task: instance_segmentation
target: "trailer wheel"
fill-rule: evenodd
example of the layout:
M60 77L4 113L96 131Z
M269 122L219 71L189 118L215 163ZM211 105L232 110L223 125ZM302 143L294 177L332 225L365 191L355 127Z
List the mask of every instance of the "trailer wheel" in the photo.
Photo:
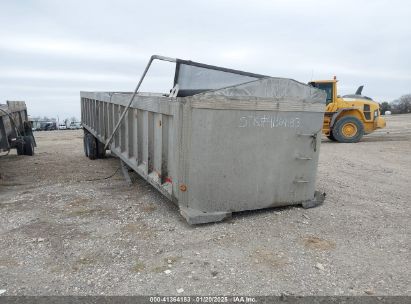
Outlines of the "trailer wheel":
M338 142L347 143L354 143L360 141L364 134L364 129L363 125L359 119L353 116L345 116L338 120L335 124L332 131L334 137Z
M105 145L106 144L101 143L100 141L96 139L97 143L97 156L99 159L104 158L105 158L106 152L105 147L104 149Z
M24 142L23 147L23 153L24 155L33 156L34 154L34 141L32 136L24 136L23 138Z
M18 142L16 145L17 156L18 155L24 155L24 143L22 142Z
M87 157L89 156L88 151L87 138L89 133L86 131L84 131L83 142L83 147L85 156Z
M91 134L86 134L86 144L87 154L89 158L89 159L93 160L97 158L98 157L97 152L97 141L95 137Z

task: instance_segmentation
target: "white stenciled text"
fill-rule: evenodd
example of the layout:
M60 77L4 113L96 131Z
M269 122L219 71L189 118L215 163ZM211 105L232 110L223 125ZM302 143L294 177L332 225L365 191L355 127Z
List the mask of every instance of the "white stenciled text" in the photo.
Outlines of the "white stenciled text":
M286 117L279 115L269 115L263 114L265 115L252 115L244 116L240 117L239 124L240 128L295 128L300 128L300 118L296 117Z

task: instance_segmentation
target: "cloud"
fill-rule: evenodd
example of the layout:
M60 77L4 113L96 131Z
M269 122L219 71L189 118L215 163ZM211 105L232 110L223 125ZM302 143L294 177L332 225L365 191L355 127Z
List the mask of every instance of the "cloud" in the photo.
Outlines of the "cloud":
M285 0L273 1L257 0L193 1L183 0L179 2L161 1L138 2L130 0L111 1L101 0L80 0L64 1L42 0L38 1L0 1L0 102L13 99L25 99L29 105L29 112L50 116L79 114L78 95L80 90L113 90L128 91L133 90L150 56L156 54L202 62L267 75L292 78L304 82L314 79L329 79L334 75L338 76L341 94L352 93L358 85L366 84L365 93L377 100L391 100L411 91L411 61L409 57L411 50L411 5L406 0L344 1L313 0L309 1ZM172 85L173 66L154 65L143 85L143 91L163 91Z
M85 59L100 60L114 60L119 62L132 60L137 61L146 60L148 54L142 54L141 50L134 49L131 47L122 45L104 44L94 42L86 41L63 39L53 39L45 37L20 36L12 35L5 33L1 33L2 40L0 40L0 50L11 52L29 53L47 55Z
M131 75L110 74L92 73L77 72L59 71L42 70L20 69L12 69L8 70L2 70L2 73L0 75L0 79L3 78L26 79L24 78L31 79L53 80L74 81L84 81L107 82L135 82L136 78Z

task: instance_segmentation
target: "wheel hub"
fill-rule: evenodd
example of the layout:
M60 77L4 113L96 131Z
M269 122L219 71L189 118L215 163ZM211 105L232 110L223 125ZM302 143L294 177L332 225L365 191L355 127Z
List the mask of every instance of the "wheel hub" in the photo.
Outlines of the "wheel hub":
M342 133L344 137L350 137L348 138L354 137L357 133L358 130L356 125L352 123L346 123L342 128Z

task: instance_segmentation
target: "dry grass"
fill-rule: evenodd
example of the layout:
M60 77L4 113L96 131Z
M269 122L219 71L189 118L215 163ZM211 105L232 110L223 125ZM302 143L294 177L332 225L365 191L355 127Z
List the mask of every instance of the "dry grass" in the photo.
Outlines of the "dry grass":
M331 250L336 248L336 246L335 242L322 239L318 237L312 236L308 236L303 238L303 243L306 248L320 250Z
M133 271L138 273L141 272L145 269L145 265L142 261L138 260L138 262L137 260L132 268L132 272Z
M92 201L91 200L87 198L77 198L75 199L67 205L69 206L67 207L74 207L83 206L88 203Z
M144 239L149 239L155 237L156 235L155 231L150 227L146 224L142 222L136 222L132 223L129 223L122 227L121 230L122 233L137 235Z
M164 262L168 264L173 264L180 260L182 258L178 256L170 256L165 258L164 257Z
M75 207L71 210L67 210L66 213L69 217L86 217L96 215L105 215L109 214L112 210L103 208L101 207L94 207L78 206L80 207Z
M72 267L73 270L76 271L81 270L82 268L94 265L97 263L97 259L95 255L93 254L88 254L83 256L82 256L75 261Z
M153 268L152 267L152 272L157 273L161 273L168 269L169 269L167 265L159 265L161 266L157 266Z
M142 211L149 213L155 212L154 211L158 208L153 204L148 204L141 207Z
M283 253L275 253L269 250L265 249L258 249L253 252L251 256L255 264L261 264L275 268L283 267L284 266L288 264L289 262L287 257L285 257Z
M17 266L19 265L18 261L16 259L9 257L3 257L1 258L0 259L0 267L4 267Z

